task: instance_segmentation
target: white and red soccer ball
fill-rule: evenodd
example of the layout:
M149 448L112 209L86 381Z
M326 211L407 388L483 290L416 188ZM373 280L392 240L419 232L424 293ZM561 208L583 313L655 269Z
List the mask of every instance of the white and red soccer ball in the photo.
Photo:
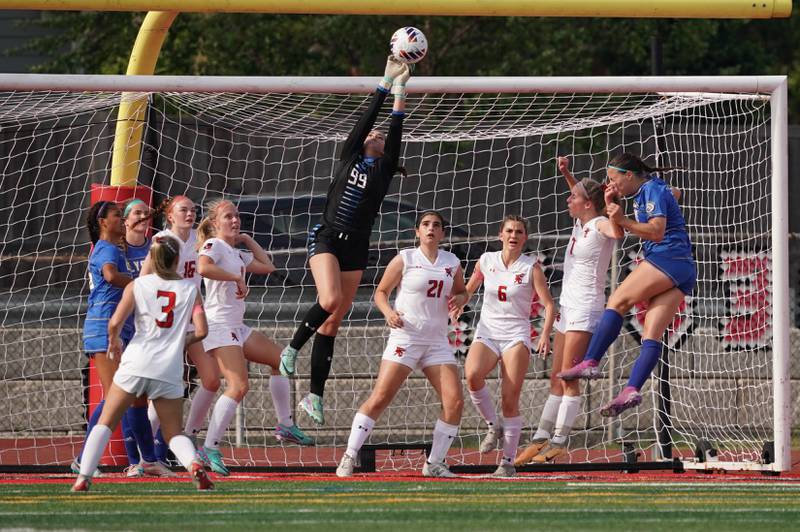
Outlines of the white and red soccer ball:
M426 37L419 29L410 26L398 29L392 36L390 42L390 46L392 55L401 62L413 64L423 59L428 50L428 43Z

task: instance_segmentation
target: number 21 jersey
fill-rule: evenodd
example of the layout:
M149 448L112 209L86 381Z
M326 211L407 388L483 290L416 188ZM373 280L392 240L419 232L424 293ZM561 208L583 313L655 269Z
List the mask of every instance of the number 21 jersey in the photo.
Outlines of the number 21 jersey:
M390 339L403 343L417 345L446 345L449 319L447 300L452 291L453 281L460 264L459 259L452 253L439 249L436 261L432 264L419 248L401 250L399 254L403 261L403 272L394 309L402 314L403 327L398 329L391 328Z

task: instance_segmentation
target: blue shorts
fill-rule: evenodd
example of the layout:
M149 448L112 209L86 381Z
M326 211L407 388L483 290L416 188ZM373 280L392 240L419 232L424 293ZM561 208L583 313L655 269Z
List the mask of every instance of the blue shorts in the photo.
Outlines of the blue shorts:
M697 271L694 259L690 257L677 259L655 254L644 257L650 263L670 278L675 286L687 295L691 295L695 287L697 278Z
M107 326L108 320L95 319L91 320L87 319L84 326L83 339L83 351L88 356L100 352L105 353L108 349L108 333ZM133 336L133 331L125 326L121 332L120 336L124 347L128 344Z

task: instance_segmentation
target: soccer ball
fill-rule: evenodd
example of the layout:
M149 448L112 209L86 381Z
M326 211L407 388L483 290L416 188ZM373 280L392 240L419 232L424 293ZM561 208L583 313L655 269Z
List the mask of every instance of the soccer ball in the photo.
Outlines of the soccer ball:
M398 60L404 63L416 63L425 57L428 49L428 45L426 37L419 29L412 27L404 27L397 30L392 36L390 42L390 47L392 55Z

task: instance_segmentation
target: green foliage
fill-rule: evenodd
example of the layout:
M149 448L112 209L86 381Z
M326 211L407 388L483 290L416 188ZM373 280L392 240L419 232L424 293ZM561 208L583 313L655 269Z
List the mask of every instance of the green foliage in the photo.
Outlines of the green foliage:
M378 75L388 51L388 39L394 29L408 23L419 26L428 36L432 50L416 71L422 75L649 75L651 71L651 39L658 37L663 44L663 75L782 74L794 72L800 61L800 9L792 18L775 20L683 20L436 17L334 16L235 14L182 14L177 17L164 44L157 67L158 74L227 75ZM34 69L39 72L64 73L124 73L135 38L144 16L140 13L53 12L44 15L41 22L52 34L32 40L29 47L52 58ZM791 113L800 118L800 93L792 91ZM791 87L798 88L799 82L793 78Z

